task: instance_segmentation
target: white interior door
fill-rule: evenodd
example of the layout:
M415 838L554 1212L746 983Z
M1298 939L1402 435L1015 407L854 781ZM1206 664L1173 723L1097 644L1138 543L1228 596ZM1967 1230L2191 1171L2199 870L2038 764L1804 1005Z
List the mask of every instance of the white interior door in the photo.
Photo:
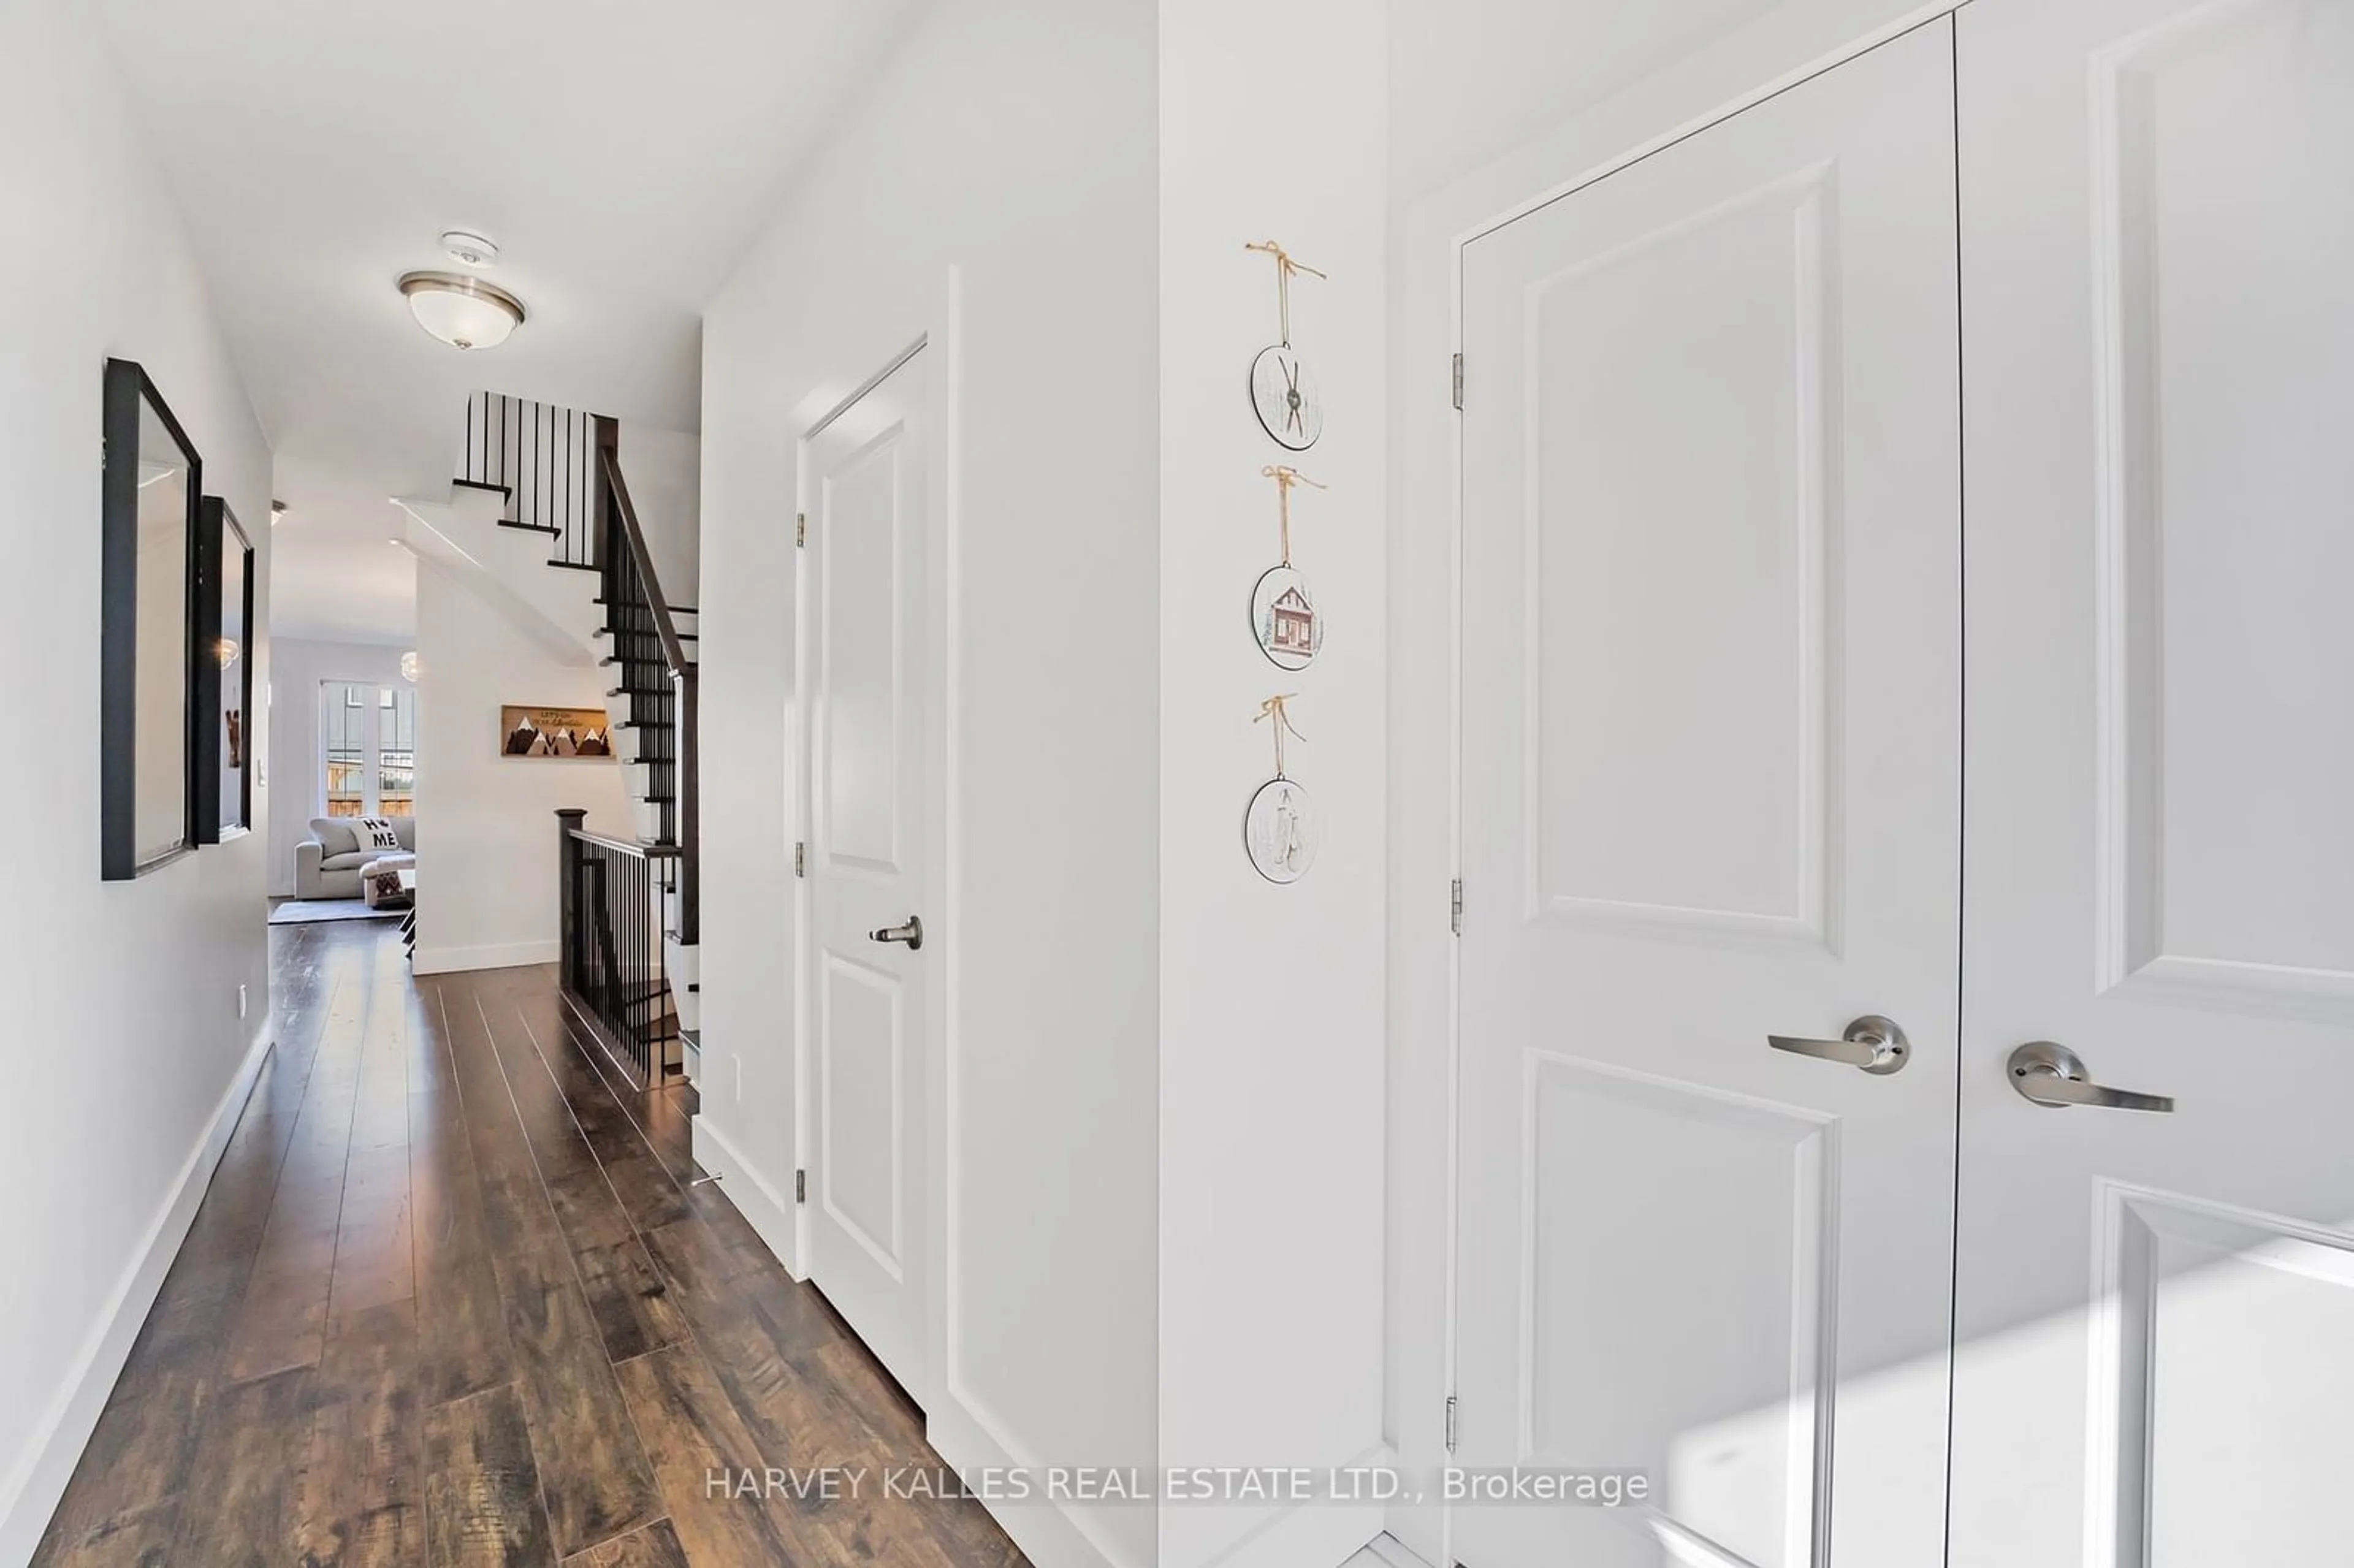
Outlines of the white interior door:
M805 481L807 609L814 629L809 674L811 796L809 854L814 1159L809 1168L811 1277L907 1390L923 1389L926 971L934 954L917 940L928 853L926 810L927 509L922 379L918 362L907 362L875 385L808 440Z
M1463 276L1462 852L1457 1464L1639 1470L1650 1508L1455 1506L1454 1554L1478 1568L1629 1568L1666 1563L1928 1568L1942 1557L1958 944L1960 673L1958 403L1951 30L1940 20L1471 242ZM1893 1073L1768 1046L1768 1034L1833 1040L1868 1013L1895 1019L1910 1047Z
M2348 1562L2344 1489L2354 1470L2354 6L2342 0L1978 0L1959 16L1968 462L1969 765L1967 948L1952 1563L1958 1568L2211 1568ZM2174 1098L2172 1111L2034 1105L2006 1065L2017 1046L2042 1040L2066 1046L2097 1084Z

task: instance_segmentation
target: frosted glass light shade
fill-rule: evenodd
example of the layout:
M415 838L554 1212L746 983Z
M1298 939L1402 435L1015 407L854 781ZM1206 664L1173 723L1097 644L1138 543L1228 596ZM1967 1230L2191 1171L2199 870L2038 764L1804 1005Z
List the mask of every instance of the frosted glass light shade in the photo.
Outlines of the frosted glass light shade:
M400 289L419 325L434 337L461 350L490 348L503 343L527 316L522 302L513 295L480 279L454 273L412 272L399 280Z

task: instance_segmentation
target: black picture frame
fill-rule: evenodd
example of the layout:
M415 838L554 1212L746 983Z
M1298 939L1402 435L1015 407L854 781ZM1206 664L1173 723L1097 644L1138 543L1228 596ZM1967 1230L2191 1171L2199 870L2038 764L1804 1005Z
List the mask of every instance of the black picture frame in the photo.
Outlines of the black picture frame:
M105 365L103 410L104 459L101 482L101 877L122 882L147 874L196 852L196 773L193 764L197 740L196 691L196 559L201 534L202 459L143 368L135 362L110 358ZM178 626L143 629L148 641L162 636L175 648L179 691L179 831L141 843L140 659L143 642L142 607L141 451L145 418L150 413L186 464L185 550L178 562Z
M198 844L217 844L240 837L251 829L253 645L255 626L254 548L241 523L221 497L204 496L198 537L197 604L194 652L198 742L193 757L196 786L196 834ZM224 643L224 621L231 582L237 584L237 638ZM228 758L233 726L237 754ZM231 772L235 789L227 788Z

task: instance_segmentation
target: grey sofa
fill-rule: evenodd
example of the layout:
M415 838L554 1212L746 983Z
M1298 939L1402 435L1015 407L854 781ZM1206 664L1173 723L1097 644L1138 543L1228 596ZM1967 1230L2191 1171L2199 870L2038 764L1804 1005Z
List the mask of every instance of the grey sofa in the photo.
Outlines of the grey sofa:
M360 868L387 852L364 843L355 818L322 818L310 820L310 837L295 845L296 897L306 899L355 898L361 895ZM400 815L390 819L404 851L414 853L416 846L415 818Z

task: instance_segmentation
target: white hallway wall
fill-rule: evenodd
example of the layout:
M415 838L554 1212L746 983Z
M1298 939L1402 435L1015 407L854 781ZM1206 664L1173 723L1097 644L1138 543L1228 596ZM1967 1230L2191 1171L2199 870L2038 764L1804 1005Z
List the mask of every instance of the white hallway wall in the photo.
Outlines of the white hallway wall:
M933 1188L957 1192L958 1233L932 1236L934 1278L946 1275L953 1306L934 1333L935 1387L920 1392L948 1458L970 1464L1009 1447L1026 1462L1154 1464L1157 687L1153 6L1149 0L988 0L931 6L796 186L705 318L702 569L705 1086L697 1150L798 1268L789 1201L800 1120L792 1028L796 890L789 865L802 792L792 758L795 443L811 422L926 333L925 374L948 393L933 421L932 483L952 536L949 664L956 800L949 826L948 907L922 912L938 937L924 952L947 987L956 1160ZM1045 1505L1002 1513L1040 1566L1153 1561L1150 1509ZM1073 604L1085 605L1086 638L1071 637Z
M666 598L676 606L695 606L700 572L700 516L701 445L698 435L633 421L622 421L619 438L619 461L647 538L648 549Z
M308 822L323 806L324 779L319 758L320 684L326 681L354 681L397 688L404 684L398 666L404 645L341 642L282 637L272 639L272 670L269 686L270 811L267 820L269 890L272 896L292 895L295 887L294 847L308 835ZM420 747L420 790L430 786Z
M1383 969L1384 953L1385 54L1382 12L1349 0L1162 0L1161 26L1161 1433L1164 1466L1342 1466L1382 1458ZM1382 1528L1376 1507L1170 1507L1160 1520L1162 1567L1337 1564ZM1250 363L1278 334L1274 263L1244 243L1274 238L1330 278L1294 285L1292 340L1320 379L1326 432L1310 451L1288 455L1261 430L1244 390ZM1288 673L1264 658L1248 631L1251 588L1278 556L1275 488L1261 469L1281 461L1330 488L1294 496L1293 552L1330 625L1323 650L1309 670ZM1274 770L1268 726L1252 721L1266 696L1297 693L1287 770L1311 793L1321 841L1314 869L1289 887L1266 883L1246 859L1240 825L1249 796Z
M1456 342L1453 281L1457 242L1536 196L1569 187L1859 41L1951 7L1897 0L1711 0L1672 7L1635 0L1386 0L1391 35L1389 403L1390 729L1398 736L1452 736L1455 469L1447 362ZM1408 1469L1443 1465L1443 1409L1450 1381L1446 1350L1453 946L1444 899L1454 868L1452 745L1398 746L1389 758L1388 1071L1385 1426ZM1438 1507L1431 1502L1391 1509L1389 1529L1430 1562L1446 1562ZM1479 366L1467 366L1468 397L1481 396ZM1471 887L1468 901L1497 895Z
M1078 1463L1341 1463L1380 1451L1382 774L1384 101L1380 27L1337 2L1269 25L1250 6L1005 5L935 11L706 318L704 624L710 711L737 717L705 736L706 833L735 847L705 866L706 1135L744 1192L789 1191L799 1105L779 973L793 940L786 868L801 810L791 748L791 482L795 435L921 332L933 334L927 374L950 383L936 457L955 541L953 886L940 948L951 986L959 1224L947 1375L927 1402L950 1459L983 1457L962 1438L994 1438L1021 1459ZM1247 591L1275 552L1268 445L1238 393L1243 366L1273 333L1272 270L1240 247L1272 232L1328 266L1337 281L1311 304L1336 430L1309 470L1337 487L1311 548L1352 635L1306 677L1283 677L1247 641ZM1150 1510L1072 1509L1070 1531L1005 1511L1042 1563L1341 1559L1379 1524L1370 1510ZM1260 697L1311 690L1330 858L1288 894L1258 881L1240 853L1239 812L1268 765ZM1231 111L1302 82L1313 88L1273 131ZM1074 595L1088 607L1086 648L1063 635ZM1302 163L1270 166L1267 136L1295 139ZM770 1232L790 1258L797 1240L779 1202ZM950 269L961 310L944 334Z
M199 1199L249 1062L270 1018L263 899L266 833L207 848L129 884L101 884L98 868L101 410L103 360L113 355L143 361L203 455L204 482L255 530L258 603L268 603L270 450L217 326L182 224L85 6L64 0L14 0L0 17L0 478L13 607L0 620L0 659L39 678L10 682L2 717L25 751L22 764L0 772L0 819L14 824L0 978L18 1002L5 1047L7 1076L24 1090L0 1098L0 1243L14 1277L40 1285L0 1293L0 1563L29 1557ZM272 676L267 635L254 637L257 688ZM260 757L270 744L266 714L253 742ZM256 788L256 821L267 821L267 791ZM249 1015L238 1017L239 985L248 988Z
M425 973L554 962L558 934L557 809L579 806L588 812L585 824L626 838L633 836L620 766L610 759L512 758L501 755L500 705L506 704L602 708L612 673L590 662L561 664L434 563L418 563L419 806L418 822L420 919L415 968Z

